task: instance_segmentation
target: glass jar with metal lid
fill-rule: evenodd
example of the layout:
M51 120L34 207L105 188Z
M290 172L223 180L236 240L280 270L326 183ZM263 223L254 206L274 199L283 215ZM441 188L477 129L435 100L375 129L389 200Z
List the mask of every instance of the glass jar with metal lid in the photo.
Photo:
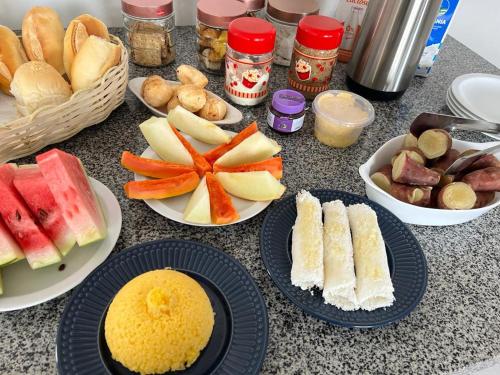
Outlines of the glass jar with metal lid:
M121 0L124 27L126 30L126 44L129 50L131 60L136 64L149 67L157 67L166 65L174 61L176 55L175 48L175 36L174 38L175 26L173 0Z
M231 22L228 31L228 47L226 57L225 92L232 102L237 104L249 106L257 105L263 101L268 93L268 86L273 58L273 52L275 44L276 31L271 23L259 18L251 17L243 17Z
M298 22L305 16L319 13L319 5L316 0L268 0L266 11L266 19L272 23L277 31L274 63L285 66L289 66L293 50L294 43Z
M197 33L198 55L199 65L201 69L213 74L224 74L224 65L227 43L227 30L230 22L238 18L246 16L247 8L243 3L237 0L199 0L197 7Z
M328 89L337 57L337 52L341 42L344 30L342 24L334 18L318 15L304 17L299 23L297 31L288 79L289 86L300 92L308 99L312 99L318 94Z
M255 17L264 18L265 6L266 1L264 0L238 0L245 4L247 8L247 14L245 14L249 17Z

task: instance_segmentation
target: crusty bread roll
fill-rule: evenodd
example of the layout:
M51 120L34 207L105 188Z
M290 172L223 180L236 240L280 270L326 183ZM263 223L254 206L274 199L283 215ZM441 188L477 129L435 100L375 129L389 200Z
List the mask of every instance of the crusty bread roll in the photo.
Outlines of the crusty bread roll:
M144 100L150 105L157 108L166 105L170 100L174 94L174 89L168 83L168 82L161 77L157 75L150 76L144 81L141 89Z
M64 38L64 46L63 59L65 71L69 78L71 77L71 66L76 55L89 35L94 35L104 39L109 40L109 34L106 25L98 19L88 14L82 14L71 21L68 26Z
M14 32L5 26L0 25L0 90L6 94L10 95L10 85L13 76L18 67L28 61L23 48L18 38Z
M75 57L71 69L71 83L74 91L86 89L90 87L98 80L112 67L116 65L120 62L121 54L121 50L119 46L96 36L92 35L88 37Z
M64 28L57 13L49 7L34 7L25 14L22 25L22 41L28 58L32 61L45 61L54 67L60 74L64 74L63 55L63 50Z
M72 93L70 86L58 72L56 69L47 63L39 61L32 61L24 64L19 67L14 75L10 88L13 95L15 96L19 112L23 115L28 115L41 107L48 105L58 105L68 100Z

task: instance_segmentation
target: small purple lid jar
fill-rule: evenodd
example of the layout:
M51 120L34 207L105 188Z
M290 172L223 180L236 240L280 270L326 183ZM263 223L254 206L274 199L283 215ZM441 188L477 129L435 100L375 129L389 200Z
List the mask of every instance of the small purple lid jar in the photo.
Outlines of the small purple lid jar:
M306 103L305 98L302 94L293 90L285 89L277 91L273 94L272 102L269 107L267 121L268 125L275 130L282 133L292 133L297 131L302 128L305 116L305 107Z

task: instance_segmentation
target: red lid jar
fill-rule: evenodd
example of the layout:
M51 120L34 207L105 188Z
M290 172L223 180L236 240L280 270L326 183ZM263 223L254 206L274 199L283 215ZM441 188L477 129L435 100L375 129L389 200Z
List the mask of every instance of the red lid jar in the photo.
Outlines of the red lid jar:
M299 23L296 36L289 74L289 82L290 86L304 94L307 98L312 99L319 93L328 89L328 87L336 61L338 47L340 46L344 30L342 24L337 20L330 17L318 15L311 15L303 18Z
M271 23L261 19L252 17L245 17L234 20L229 24L228 33L228 48L226 56L226 74L225 87L226 95L234 102L241 105L255 105L263 101L267 95L268 89L269 76L271 72L271 67L276 36L276 31Z

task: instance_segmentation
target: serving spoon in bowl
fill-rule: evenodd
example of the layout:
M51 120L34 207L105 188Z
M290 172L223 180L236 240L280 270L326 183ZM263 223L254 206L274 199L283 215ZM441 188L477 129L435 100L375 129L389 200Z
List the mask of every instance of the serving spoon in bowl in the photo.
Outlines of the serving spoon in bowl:
M451 165L447 169L444 173L444 175L454 175L462 171L463 171L471 165L476 161L483 155L492 154L500 150L500 141L498 144L483 150L474 152L467 155L462 156L459 158Z
M485 121L440 114L427 112L424 112L417 116L412 123L410 127L410 132L417 137L425 131L431 129L442 129L447 131L460 130L484 132L499 136L500 134L500 124Z

